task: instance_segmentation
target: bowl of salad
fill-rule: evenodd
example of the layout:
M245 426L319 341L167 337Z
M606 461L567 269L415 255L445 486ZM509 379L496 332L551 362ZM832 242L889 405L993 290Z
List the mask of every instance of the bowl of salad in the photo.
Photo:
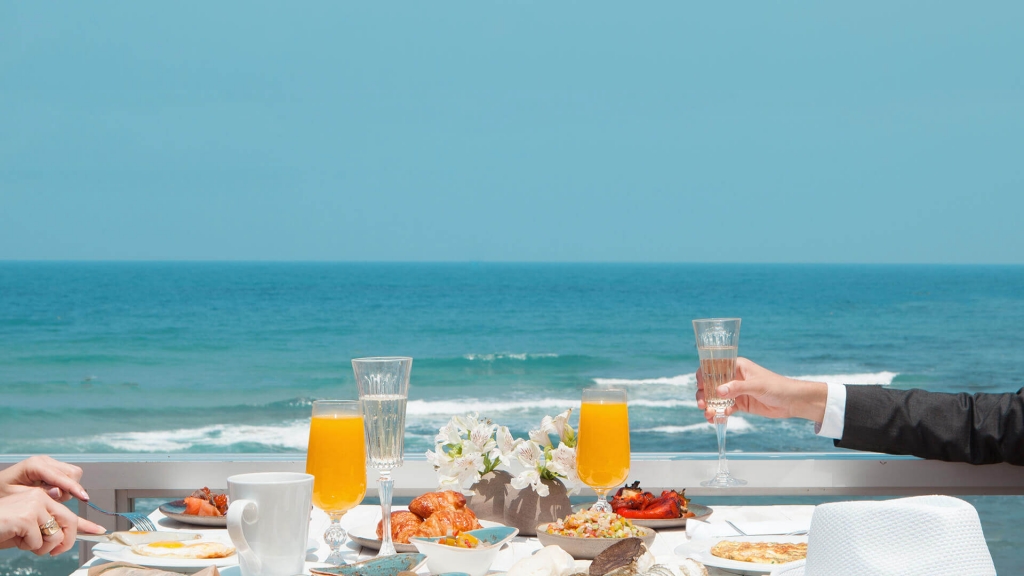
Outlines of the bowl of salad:
M611 512L600 512L589 510L582 510L554 522L542 524L537 527L537 537L543 546L558 545L576 559L592 559L611 545L626 538L640 538L650 549L656 535L654 530L646 527L634 525L630 520Z
M482 576L487 573L504 544L510 541L519 532L515 527L497 526L462 532L454 536L430 537L414 537L409 540L421 553L426 555L427 568L433 575L451 572L460 572L472 576Z

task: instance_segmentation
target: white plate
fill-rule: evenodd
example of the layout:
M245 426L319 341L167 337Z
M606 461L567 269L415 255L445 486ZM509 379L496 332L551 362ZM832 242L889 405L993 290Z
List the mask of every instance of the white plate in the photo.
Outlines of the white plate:
M201 516L188 514L184 514L185 506L184 500L175 500L163 504L159 507L159 511L165 516L179 522L195 525L219 527L226 527L226 516Z
M362 546L375 550L379 550L381 542L376 535L377 523L370 525L364 525L353 529L348 532L349 538ZM418 549L412 544L396 543L394 545L397 552L418 553ZM478 520L482 527L486 528L505 525L485 520Z
M710 550L717 543L724 540L743 542L772 542L807 543L807 536L764 535L766 536L735 536L696 540L685 543L675 548L674 553L678 556L693 558L709 567L715 567L741 574L752 575L759 575L768 573L777 568L787 564L766 564L745 562L723 559L711 554Z
M685 527L687 522L688 518L675 518L673 519L630 519L634 525L649 527L656 530L661 529ZM707 518L712 514L713 510L709 507L697 504L691 502L688 507L689 511L693 512L696 516L691 519L696 520L703 520Z
M225 558L209 559L192 559L168 558L140 555L133 552L130 547L111 543L109 544L98 544L92 548L93 555L104 560L127 562L143 566L165 568L195 568L199 569L211 566L230 566L238 564L237 553ZM212 541L234 546L224 533L224 537L208 537L190 542Z
M680 518L656 519L641 519L631 518L630 521L635 525L648 527L656 530L661 529L676 528L685 527L688 518L684 517ZM688 509L696 515L693 519L702 521L711 515L713 511L710 507L690 502ZM591 508L590 504L586 503L584 504L577 504L572 507L573 512L577 512Z

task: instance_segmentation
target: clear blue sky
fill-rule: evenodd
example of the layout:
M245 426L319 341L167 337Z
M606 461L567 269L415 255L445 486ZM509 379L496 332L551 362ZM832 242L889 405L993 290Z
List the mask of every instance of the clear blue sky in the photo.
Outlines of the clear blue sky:
M819 262L1024 263L1024 2L708 3L536 2L388 3L365 1L300 3L0 2L0 259Z

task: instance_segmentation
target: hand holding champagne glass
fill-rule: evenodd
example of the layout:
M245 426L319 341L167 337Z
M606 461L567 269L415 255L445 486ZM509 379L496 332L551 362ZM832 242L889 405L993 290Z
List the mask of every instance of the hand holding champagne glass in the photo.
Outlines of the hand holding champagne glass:
M725 452L727 420L726 409L734 404L734 400L720 398L717 393L717 387L734 379L741 319L737 318L725 318L723 319L705 319L693 320L693 324L704 385L705 401L708 407L715 410L714 420L718 443L718 469L716 475L710 480L701 482L701 486L720 487L744 486L747 482L730 475Z
M618 389L589 388L583 390L577 445L577 474L582 482L596 491L599 497L591 509L604 512L612 512L611 507L607 500L607 493L627 480L630 467L630 443L626 391Z
M326 562L337 565L343 564L339 551L346 535L340 524L341 516L361 502L366 492L366 461L362 404L358 401L320 400L313 403L306 467L306 472L314 476L312 502L330 517L331 523L324 535L324 540L332 551Z
M353 359L352 363L363 408L367 450L370 465L381 472L378 483L383 519L382 540L378 556L394 555L396 551L394 547L391 526L391 505L393 489L392 469L402 466L403 460L405 418L412 358L406 357L372 357L368 358Z

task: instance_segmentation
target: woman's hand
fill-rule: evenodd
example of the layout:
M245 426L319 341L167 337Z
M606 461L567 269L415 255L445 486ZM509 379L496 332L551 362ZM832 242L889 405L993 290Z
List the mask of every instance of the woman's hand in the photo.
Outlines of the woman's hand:
M735 405L726 409L726 414L730 415L737 411L741 411L771 418L781 418L798 417L818 422L822 422L827 398L827 385L823 383L804 381L785 377L772 372L741 356L736 362L735 379L718 387L718 395L722 398L730 398L735 400ZM696 400L699 408L705 410L705 416L708 422L713 422L715 411L706 405L703 377L698 367Z
M87 533L105 533L104 528L89 521L79 518L65 506L57 502L41 488L28 488L0 498L0 548L16 547L40 555L48 554L55 555L65 552L74 546L76 534L80 530ZM52 534L44 535L41 527L47 524L53 517L61 529Z
M48 456L36 455L0 471L0 497L11 495L32 488L43 488L54 500L62 502L74 497L88 501L89 496L79 482L83 473L82 468L53 459Z

